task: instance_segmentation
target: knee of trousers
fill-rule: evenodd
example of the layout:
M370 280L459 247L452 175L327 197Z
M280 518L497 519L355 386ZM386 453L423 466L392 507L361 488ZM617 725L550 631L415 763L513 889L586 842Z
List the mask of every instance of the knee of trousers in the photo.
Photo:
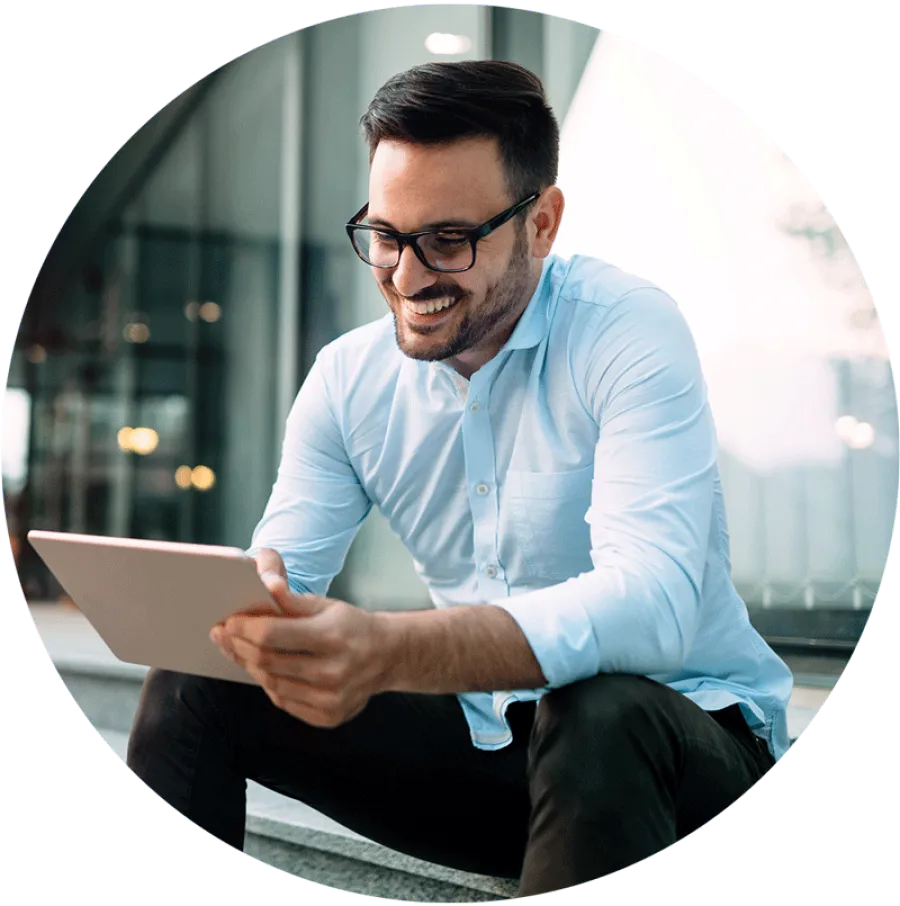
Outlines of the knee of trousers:
M532 777L560 792L581 796L595 792L599 785L608 786L602 778L614 770L620 775L622 768L636 769L641 761L652 761L665 743L664 688L645 677L621 674L603 674L556 689L545 695L538 705L529 750L529 770Z
M186 722L199 723L224 730L231 705L229 700L240 692L239 684L154 668L149 671L145 680L133 724L129 747L130 751L157 741L171 732L177 732Z

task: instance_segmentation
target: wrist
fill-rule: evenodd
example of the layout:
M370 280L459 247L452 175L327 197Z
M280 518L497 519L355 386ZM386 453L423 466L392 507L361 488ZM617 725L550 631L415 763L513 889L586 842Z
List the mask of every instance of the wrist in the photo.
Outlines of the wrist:
M398 621L391 612L370 612L372 629L373 651L375 666L375 681L378 692L395 691L399 689L401 657L400 652L401 644Z

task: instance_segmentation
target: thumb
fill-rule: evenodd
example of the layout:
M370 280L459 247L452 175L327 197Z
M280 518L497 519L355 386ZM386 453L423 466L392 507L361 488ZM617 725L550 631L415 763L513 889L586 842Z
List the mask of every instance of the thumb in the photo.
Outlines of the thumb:
M282 613L289 616L312 616L324 609L324 599L314 595L299 595L292 592L285 578L280 574L269 571L265 571L259 575L269 593L275 601Z
M286 578L287 574L285 566L282 557L276 550L269 548L261 548L253 558L256 564L258 573L271 572Z

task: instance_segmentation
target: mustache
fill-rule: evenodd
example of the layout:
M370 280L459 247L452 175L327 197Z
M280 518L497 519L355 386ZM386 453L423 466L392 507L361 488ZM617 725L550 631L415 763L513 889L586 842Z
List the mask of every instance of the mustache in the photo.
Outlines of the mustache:
M391 288L396 295L400 298L415 303L424 303L438 300L449 299L457 302L468 294L459 287L441 287L437 286L429 287L414 295L408 297L398 293L395 287L391 283Z

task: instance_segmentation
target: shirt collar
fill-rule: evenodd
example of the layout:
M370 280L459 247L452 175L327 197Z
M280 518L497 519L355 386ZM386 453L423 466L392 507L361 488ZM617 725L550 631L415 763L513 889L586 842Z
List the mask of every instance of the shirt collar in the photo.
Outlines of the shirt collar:
M549 307L552 283L549 275L557 258L551 255L544 259L540 278L533 294L509 338L498 352L498 356L505 351L533 348L541 342L549 331ZM456 379L457 372L444 361L433 361L429 363L432 369L439 371L444 369Z
M509 338L500 351L532 348L540 343L547 334L549 327L548 311L549 307L551 282L548 277L554 261L554 256L549 256L543 260L541 276L533 294Z

